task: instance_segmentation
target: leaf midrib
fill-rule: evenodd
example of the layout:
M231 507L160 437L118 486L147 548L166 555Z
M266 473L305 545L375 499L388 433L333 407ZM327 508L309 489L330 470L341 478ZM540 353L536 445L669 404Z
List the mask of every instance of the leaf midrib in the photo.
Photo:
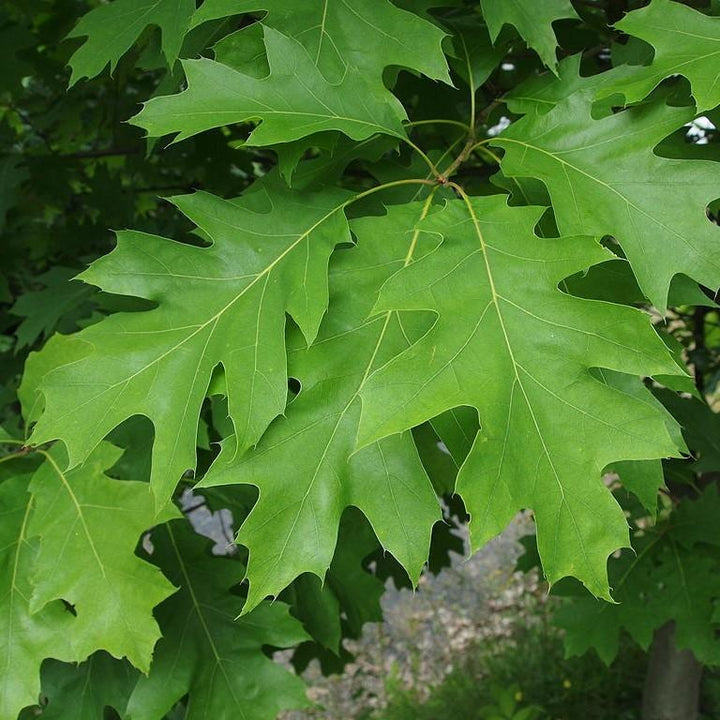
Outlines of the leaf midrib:
M556 520L556 534L560 527L559 519L562 506L566 507L574 528L576 537L587 567L594 577L595 581L602 585L602 581L597 576L591 563L575 518L565 497L565 489L551 456L540 428L532 405L522 382L518 369L522 369L515 357L499 303L500 296L496 289L486 243L476 214L470 199L463 191L462 196L473 224L476 235L479 241L491 293L491 302L494 306L503 335L504 341L512 364L515 380L522 393L536 432L546 458L559 489L561 498L560 508ZM499 481L503 463L499 463L495 484ZM512 410L510 405L506 427L508 433ZM557 549L557 534L554 542Z
M287 248L274 259L268 266L258 273L250 283L244 287L240 293L206 321L197 326L195 330L149 363L125 378L103 388L101 392L78 405L74 406L72 410L63 415L58 416L57 421L59 422L69 415L73 415L87 405L95 402L104 395L120 386L127 385L140 375L161 362L165 358L180 348L213 323L217 324L220 318L262 278L267 275L291 252L324 222L337 212L347 206L350 200L345 200L328 212L305 231ZM200 354L200 365L207 358ZM213 330L208 339L206 347L215 331Z
M32 496L28 495L26 507L16 545L13 561L13 568L10 592L9 593L9 619L7 627L7 647L9 651L6 658L5 667L3 674L3 678L11 677L10 671L11 665L13 644L12 639L14 632L13 614L16 594L19 594L23 599L27 600L24 595L17 586L17 574L20 562L20 553L23 545L26 541L26 530L32 507Z
M339 414L330 436L316 465L311 479L301 501L292 524L276 559L272 565L271 570L276 568L282 559L311 492L316 482L323 464L331 447L341 423L349 409L360 395L361 391L371 372L391 319L397 311L390 310L385 313L383 324L371 356L365 367L362 379L346 404ZM404 261L404 267L410 264L419 238L420 230L416 227L412 236ZM423 206L418 223L426 217L432 204L436 190L430 193ZM377 322L381 316L372 321Z
M196 616L197 616L212 652L215 659L216 665L220 670L237 709L244 720L247 716L243 710L242 704L236 696L234 689L229 676L225 668L223 660L219 652L214 639L201 608L201 604L198 599L192 581L188 572L182 555L177 545L171 525L166 523L166 529L176 557L179 566L185 582L184 586L189 593Z

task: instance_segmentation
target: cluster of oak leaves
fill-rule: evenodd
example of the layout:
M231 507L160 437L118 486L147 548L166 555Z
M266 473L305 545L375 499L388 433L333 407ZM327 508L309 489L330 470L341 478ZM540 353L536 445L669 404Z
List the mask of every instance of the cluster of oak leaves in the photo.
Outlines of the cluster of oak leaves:
M279 166L234 200L199 192L172 200L197 229L197 245L131 231L119 232L116 249L90 266L80 278L110 293L145 298L153 309L111 315L72 335L56 335L28 361L20 392L29 438L0 437L11 450L2 468L0 543L0 720L11 720L38 701L42 683L48 717L82 703L84 717L100 717L106 704L132 720L164 719L181 700L186 718L268 717L306 702L301 680L271 661L262 648L305 647L309 656L340 655L341 637L374 618L382 583L362 566L378 546L416 582L428 558L433 527L443 516L438 496L456 491L466 505L474 549L498 533L521 508L534 510L539 557L549 582L574 576L596 597L611 600L607 557L630 543L627 513L601 478L611 468L651 517L663 479L661 461L687 449L671 410L687 411L678 394L695 392L676 345L656 330L643 302L662 316L668 306L710 303L701 289L720 286L720 233L705 211L720 194L718 166L710 159L688 159L674 139L684 125L720 105L720 20L672 0L656 0L627 14L612 31L626 38L611 68L582 76L580 51L557 62L554 20L580 21L567 0L454 2L366 0L204 0L115 0L88 13L72 33L85 41L71 58L72 83L113 67L147 26L158 26L167 64L174 65L187 36L254 12L262 22L235 22L206 58L181 60L186 90L150 100L132 121L154 137L175 135L176 142L210 129L243 122L255 124L244 145L275 149ZM214 558L173 502L180 480L196 469L199 420L208 407L224 440L198 485L215 489L242 522L236 553ZM466 121L439 117L434 128L457 137L452 154L419 148L425 121L410 122L392 87L400 69L465 92ZM631 598L599 626L576 609L566 625L586 628L574 641L612 658L621 626L647 644L654 628L682 612L681 599L665 596L641 617ZM525 43L548 66L497 100L516 120L497 137L487 135L482 87L510 50ZM720 588L703 586L687 626L678 623L679 639L709 663L720 657L709 627ZM710 490L688 510L673 543L675 550L707 543L719 500ZM464 161L479 155L501 166L479 193L452 178ZM377 184L353 191L339 182L347 165L359 160L375 164ZM432 469L438 441L447 449L458 478ZM694 552L685 571L706 578L713 558ZM414 159L401 165L394 149L410 145ZM122 424L123 443L106 440ZM143 482L148 450L151 455L150 483Z

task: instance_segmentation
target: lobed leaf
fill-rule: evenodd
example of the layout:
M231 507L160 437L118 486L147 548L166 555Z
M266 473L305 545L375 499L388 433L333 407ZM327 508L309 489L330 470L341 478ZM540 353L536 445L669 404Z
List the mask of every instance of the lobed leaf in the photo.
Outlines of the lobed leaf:
M158 644L149 676L140 678L129 700L126 715L129 720L156 720L163 717L180 699L189 694L185 717L189 720L238 717L250 720L273 720L282 709L307 707L302 681L268 658L262 651L263 646L285 647L294 645L308 638L298 622L290 616L286 605L265 603L243 619L237 619L243 600L229 591L243 579L244 567L237 559L209 556L205 550L206 542L194 533L187 523L169 523L153 535L154 550L152 558L181 590L157 610L164 637Z
M615 26L618 30L650 43L655 49L655 56L649 65L638 68L620 81L611 84L604 90L604 94L622 93L629 104L642 100L664 79L679 74L689 79L698 112L711 109L720 104L720 18L708 16L681 3L668 0L653 0L649 5L629 13Z
M281 598L290 604L292 614L303 622L305 628L317 643L337 656L342 655L342 637L359 638L366 622L382 622L383 616L380 600L386 588L381 580L363 567L363 562L378 549L377 539L363 515L354 508L343 514L339 530L337 546L331 564L323 581L309 573L299 576L282 594Z
M83 78L92 78L98 75L109 65L113 73L121 57L128 51L150 25L160 28L161 34L162 50L170 67L174 65L195 9L195 0L114 0L109 3L103 3L83 16L73 30L68 34L68 38L86 37L84 44L73 53L69 61L72 71L70 87Z
M402 138L405 134L402 123L406 116L402 104L383 86L373 86L360 74L347 74L337 83L329 83L318 69L305 48L296 41L269 27L263 32L270 72L268 76L260 79L209 59L183 61L188 88L180 94L151 99L132 121L155 137L177 132L176 141L183 140L203 131L236 123L260 122L247 140L248 145L262 146L292 141L323 131L337 130L360 142L380 132Z
M233 436L223 442L221 453L199 485L252 484L260 489L260 498L239 531L238 541L250 550L247 573L250 585L246 609L254 608L266 595L276 595L301 573L312 572L323 579L333 557L341 515L348 506L355 505L366 515L383 547L394 555L416 582L427 556L432 526L440 517L438 503L409 433L385 439L354 453L360 410L360 392L371 371L408 346L408 330L397 313L388 312L368 318L380 285L396 271L426 250L427 239L419 240L412 227L423 214L424 203L410 203L387 209L387 215L354 220L351 227L359 242L356 248L338 252L331 263L331 307L315 343L308 349L299 333L290 334L289 374L300 381L302 389L282 416L273 423L252 452L239 456Z
M513 25L529 46L536 51L545 65L554 71L557 65L556 49L557 43L552 25L556 20L571 18L578 18L569 0L544 0L538 3L531 0L481 0L482 11L493 41L496 41L504 24Z
M0 525L0 720L15 720L22 708L36 703L40 690L40 666L46 656L70 660L75 658L70 646L71 630L74 619L59 600L31 612L30 601L33 588L31 581L38 548L37 539L31 539L27 532L28 519L32 511L31 495L27 490L30 476L20 474L0 482L0 514L2 518Z
M174 198L173 202L214 241L210 247L195 247L136 232L119 232L117 249L92 265L81 277L109 292L146 298L158 304L157 309L136 313L118 313L71 336L55 339L34 361L36 384L46 405L30 439L37 444L61 437L68 449L70 467L78 466L110 431L132 415L147 415L156 427L151 482L159 508L167 502L183 472L195 468L198 417L213 372L219 364L224 368L231 416L236 431L238 455L257 441L271 420L283 411L286 402L285 313L291 314L307 338L313 339L327 305L327 261L335 244L350 240L343 210L350 193L338 190L295 192L270 183L234 202L203 193ZM27 404L38 402L29 389L24 395Z
M550 112L558 103L581 91L593 99L606 98L604 102L597 101L593 104L592 113L594 118L610 115L612 111L611 103L613 92L609 90L629 76L633 76L637 71L637 66L621 65L593 75L580 75L580 69L583 58L580 53L563 59L558 64L556 74L544 73L530 76L510 91L506 97L507 107L514 113L525 114Z
M42 709L43 720L105 720L107 707L112 707L120 713L124 711L131 692L138 679L139 673L124 662L116 660L106 653L99 651L77 666L48 659L44 665L42 672L42 693L45 700Z
M720 661L720 643L717 638L717 604L720 597L720 584L718 580L717 545L712 529L716 526L720 502L716 488L710 486L697 500L683 500L672 521L637 536L635 540L636 555L625 554L611 563L614 589L619 604L610 606L587 597L574 599L557 613L557 622L566 632L566 650L569 655L578 655L593 647L607 664L613 661L618 652L620 632L627 631L640 646L646 649L650 646L654 631L671 621L675 622L675 643L679 649L691 649L696 658L704 664L715 665Z
M319 2L300 0L289 4L284 0L206 0L195 13L192 22L193 28L207 21L242 13L267 11L262 24L300 42L321 74L332 84L339 84L347 74L363 74L373 86L382 86L382 71L389 66L404 67L421 73L432 79L450 83L445 58L440 45L444 34L442 30L411 12L400 9L387 0L326 0Z
M511 126L492 143L507 150L501 165L506 176L537 177L547 186L560 233L567 234L589 232L600 236L611 235L620 243L646 296L661 311L665 310L671 279L681 272L712 289L720 286L720 229L706 217L706 206L719 195L716 164L709 161L665 159L655 154L652 149L668 135L692 118L692 112L657 102L595 120L591 114L591 97L584 93L575 93L546 114L532 113Z
M99 648L118 658L125 657L143 672L148 670L154 645L161 635L152 610L176 590L153 566L135 556L134 552L143 532L178 515L173 506L167 506L160 516L156 516L152 495L146 482L112 480L102 472L117 462L122 451L103 442L80 468L65 473L62 449L59 445L46 453L46 461L34 475L29 486L35 507L28 524L27 534L40 536L40 545L33 572L34 585L30 600L30 611L38 612L60 600L71 604L76 616L69 642L75 658L83 659Z
M606 566L607 556L630 541L624 514L600 479L601 471L613 460L649 459L676 453L664 411L596 380L589 370L597 366L632 375L680 372L643 313L630 308L569 297L557 288L563 278L608 258L608 252L587 237L540 239L533 232L542 208L509 208L501 196L452 201L418 227L425 233L433 233L445 239L438 249L396 274L384 287L375 310L433 310L439 314L435 325L417 343L372 373L361 390L363 409L359 434L360 446L407 429L452 408L467 405L479 410L481 429L458 476L457 487L470 514L471 544L475 549L501 531L519 509L533 508L544 571L551 583L567 575L578 577L596 595L610 600Z

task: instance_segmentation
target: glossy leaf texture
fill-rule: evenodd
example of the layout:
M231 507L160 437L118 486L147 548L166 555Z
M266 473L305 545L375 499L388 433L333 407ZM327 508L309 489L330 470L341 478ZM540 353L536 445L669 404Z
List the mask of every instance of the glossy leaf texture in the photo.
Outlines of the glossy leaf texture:
M720 101L720 18L708 16L682 4L668 0L653 0L649 5L627 14L616 26L620 30L651 44L655 50L655 55L650 65L638 69L622 81L611 84L605 93L621 92L628 102L636 102L643 99L661 82L669 76L681 75L689 79L698 112L714 108Z
M206 130L234 123L261 122L246 141L254 145L270 145L299 139L318 132L337 130L358 141L368 139L378 132L402 137L405 114L400 102L382 86L373 86L360 74L345 74L338 84L328 82L317 67L308 52L301 44L271 28L264 28L264 41L269 69L268 76L259 79L212 60L204 59L183 61L183 66L187 79L188 89L178 95L152 99L133 121L154 137L176 132L179 141Z
M240 530L238 541L250 549L248 609L267 595L276 595L300 572L312 572L322 578L331 563L341 515L347 506L356 506L367 516L384 548L393 554L416 582L427 556L432 526L440 515L433 491L409 433L388 438L355 452L362 388L373 370L408 346L408 334L413 332L398 314L390 311L368 318L379 288L392 274L426 252L428 241L412 229L427 210L430 203L412 203L390 208L384 216L355 220L350 225L359 245L337 253L330 271L331 308L314 343L308 349L300 332L290 335L288 373L302 384L301 391L250 454L238 456L234 436L223 442L221 453L200 484L204 486L250 483L259 487L260 498ZM292 483L278 468L293 467Z
M3 235L0 312L0 720L28 716L99 718L112 713L129 720L270 718L308 703L301 679L271 658L280 648L298 672L316 659L325 673L342 669L364 624L382 619L381 595L388 580L410 588L464 549L458 528L468 522L472 552L502 531L519 511L534 518L541 568L552 587L578 590L563 619L572 652L595 648L609 661L624 631L646 648L656 628L674 620L679 644L717 665L717 478L720 353L719 23L716 5L662 0L624 5L608 0L118 0L84 3L44 0L1 8L0 219Z
M440 46L443 36L442 30L415 14L401 9L387 0L357 0L352 3L341 0L329 0L319 3L308 0L300 0L291 6L282 0L207 0L198 9L192 20L193 27L215 19L256 11L267 11L261 23L299 41L322 75L332 84L339 84L345 75L363 73L373 85L382 85L382 71L389 66L405 67L437 80L449 82L446 61Z
M70 643L77 658L84 658L100 647L118 658L125 657L143 672L148 670L153 647L161 635L152 614L153 608L177 590L160 572L136 556L134 552L142 534L153 526L177 516L177 510L170 505L158 516L147 483L110 479L103 472L116 462L122 452L106 443L98 448L81 468L68 472L63 471L64 460L59 445L45 456L45 462L34 475L29 487L33 495L34 509L26 529L30 536L39 535L41 542L35 564L34 589L30 599L30 611L37 611L58 600L71 604L75 617Z
M54 338L56 366L38 368L39 391L44 398L45 410L35 428L32 440L37 443L61 437L68 449L70 466L76 466L105 435L130 416L142 414L154 421L155 429L152 484L159 506L167 502L184 471L195 468L195 448L199 411L215 368L222 364L239 453L257 441L269 422L285 408L287 388L284 338L285 312L291 314L309 339L313 339L327 304L327 262L334 245L350 238L342 208L350 194L337 190L296 194L271 184L234 202L203 193L175 198L174 202L214 243L209 247L195 247L132 231L120 232L116 250L87 269L82 278L111 292L142 297L157 304L156 309L138 313L118 313L72 336Z
M654 146L693 117L693 113L685 108L672 108L658 102L596 120L591 115L591 95L581 92L572 95L545 114L531 113L507 130L494 143L506 150L501 167L507 176L537 177L548 187L558 227L562 233L588 232L615 237L623 249L646 296L661 310L666 308L670 282L676 273L683 273L710 287L720 286L720 229L708 220L705 207L718 196L717 169L714 162L667 159L656 155Z
M597 367L633 374L677 373L677 366L642 314L633 309L571 298L556 287L563 278L609 257L591 238L573 237L541 240L532 231L542 212L539 208L510 208L503 197L455 200L420 224L420 230L444 238L439 248L392 278L383 288L376 310L433 310L439 314L435 326L415 344L372 374L361 392L364 406L359 438L362 444L396 433L457 406L468 405L478 408L482 430L459 474L457 488L470 512L472 545L478 547L502 530L516 512L526 506L534 509L544 570L551 583L567 575L578 577L595 594L609 599L606 570L607 556L629 542L624 514L600 481L600 471L614 459L642 459L673 454L675 446L667 432L662 412L595 380L590 370ZM605 419L611 407L616 422Z
M177 589L154 567L134 554L142 532L177 515L169 508L159 516L155 515L153 498L146 483L112 479L103 473L118 460L121 451L104 442L81 468L68 472L63 471L62 449L58 446L45 453L40 464L31 472L23 472L21 461L8 456L9 475L0 482L0 507L3 517L1 645L3 665L0 717L14 719L23 707L36 703L40 689L40 666L45 657L68 661L82 661L101 647L119 658L125 657L139 669L147 671L160 630L152 614L155 607Z

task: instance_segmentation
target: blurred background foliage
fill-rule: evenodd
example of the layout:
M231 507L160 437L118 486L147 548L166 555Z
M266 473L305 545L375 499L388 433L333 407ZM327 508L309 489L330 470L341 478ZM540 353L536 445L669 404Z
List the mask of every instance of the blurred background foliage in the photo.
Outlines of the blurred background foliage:
M182 238L191 225L162 198L200 188L225 196L238 194L271 161L271 153L234 151L231 144L237 139L231 130L211 131L159 153L143 139L141 130L125 122L159 88L172 92L181 82L168 71L160 55L156 31L149 30L119 63L112 77L106 71L91 81L82 81L68 90L70 72L66 62L82 41L64 39L81 16L100 3L77 0L13 0L0 4L0 196L0 236L2 240L2 261L0 265L0 419L6 427L18 424L15 394L25 355L56 330L66 333L92 321L94 313L118 309L117 302L129 302L105 297L71 278L97 257L109 251L114 245L112 230L130 228Z

